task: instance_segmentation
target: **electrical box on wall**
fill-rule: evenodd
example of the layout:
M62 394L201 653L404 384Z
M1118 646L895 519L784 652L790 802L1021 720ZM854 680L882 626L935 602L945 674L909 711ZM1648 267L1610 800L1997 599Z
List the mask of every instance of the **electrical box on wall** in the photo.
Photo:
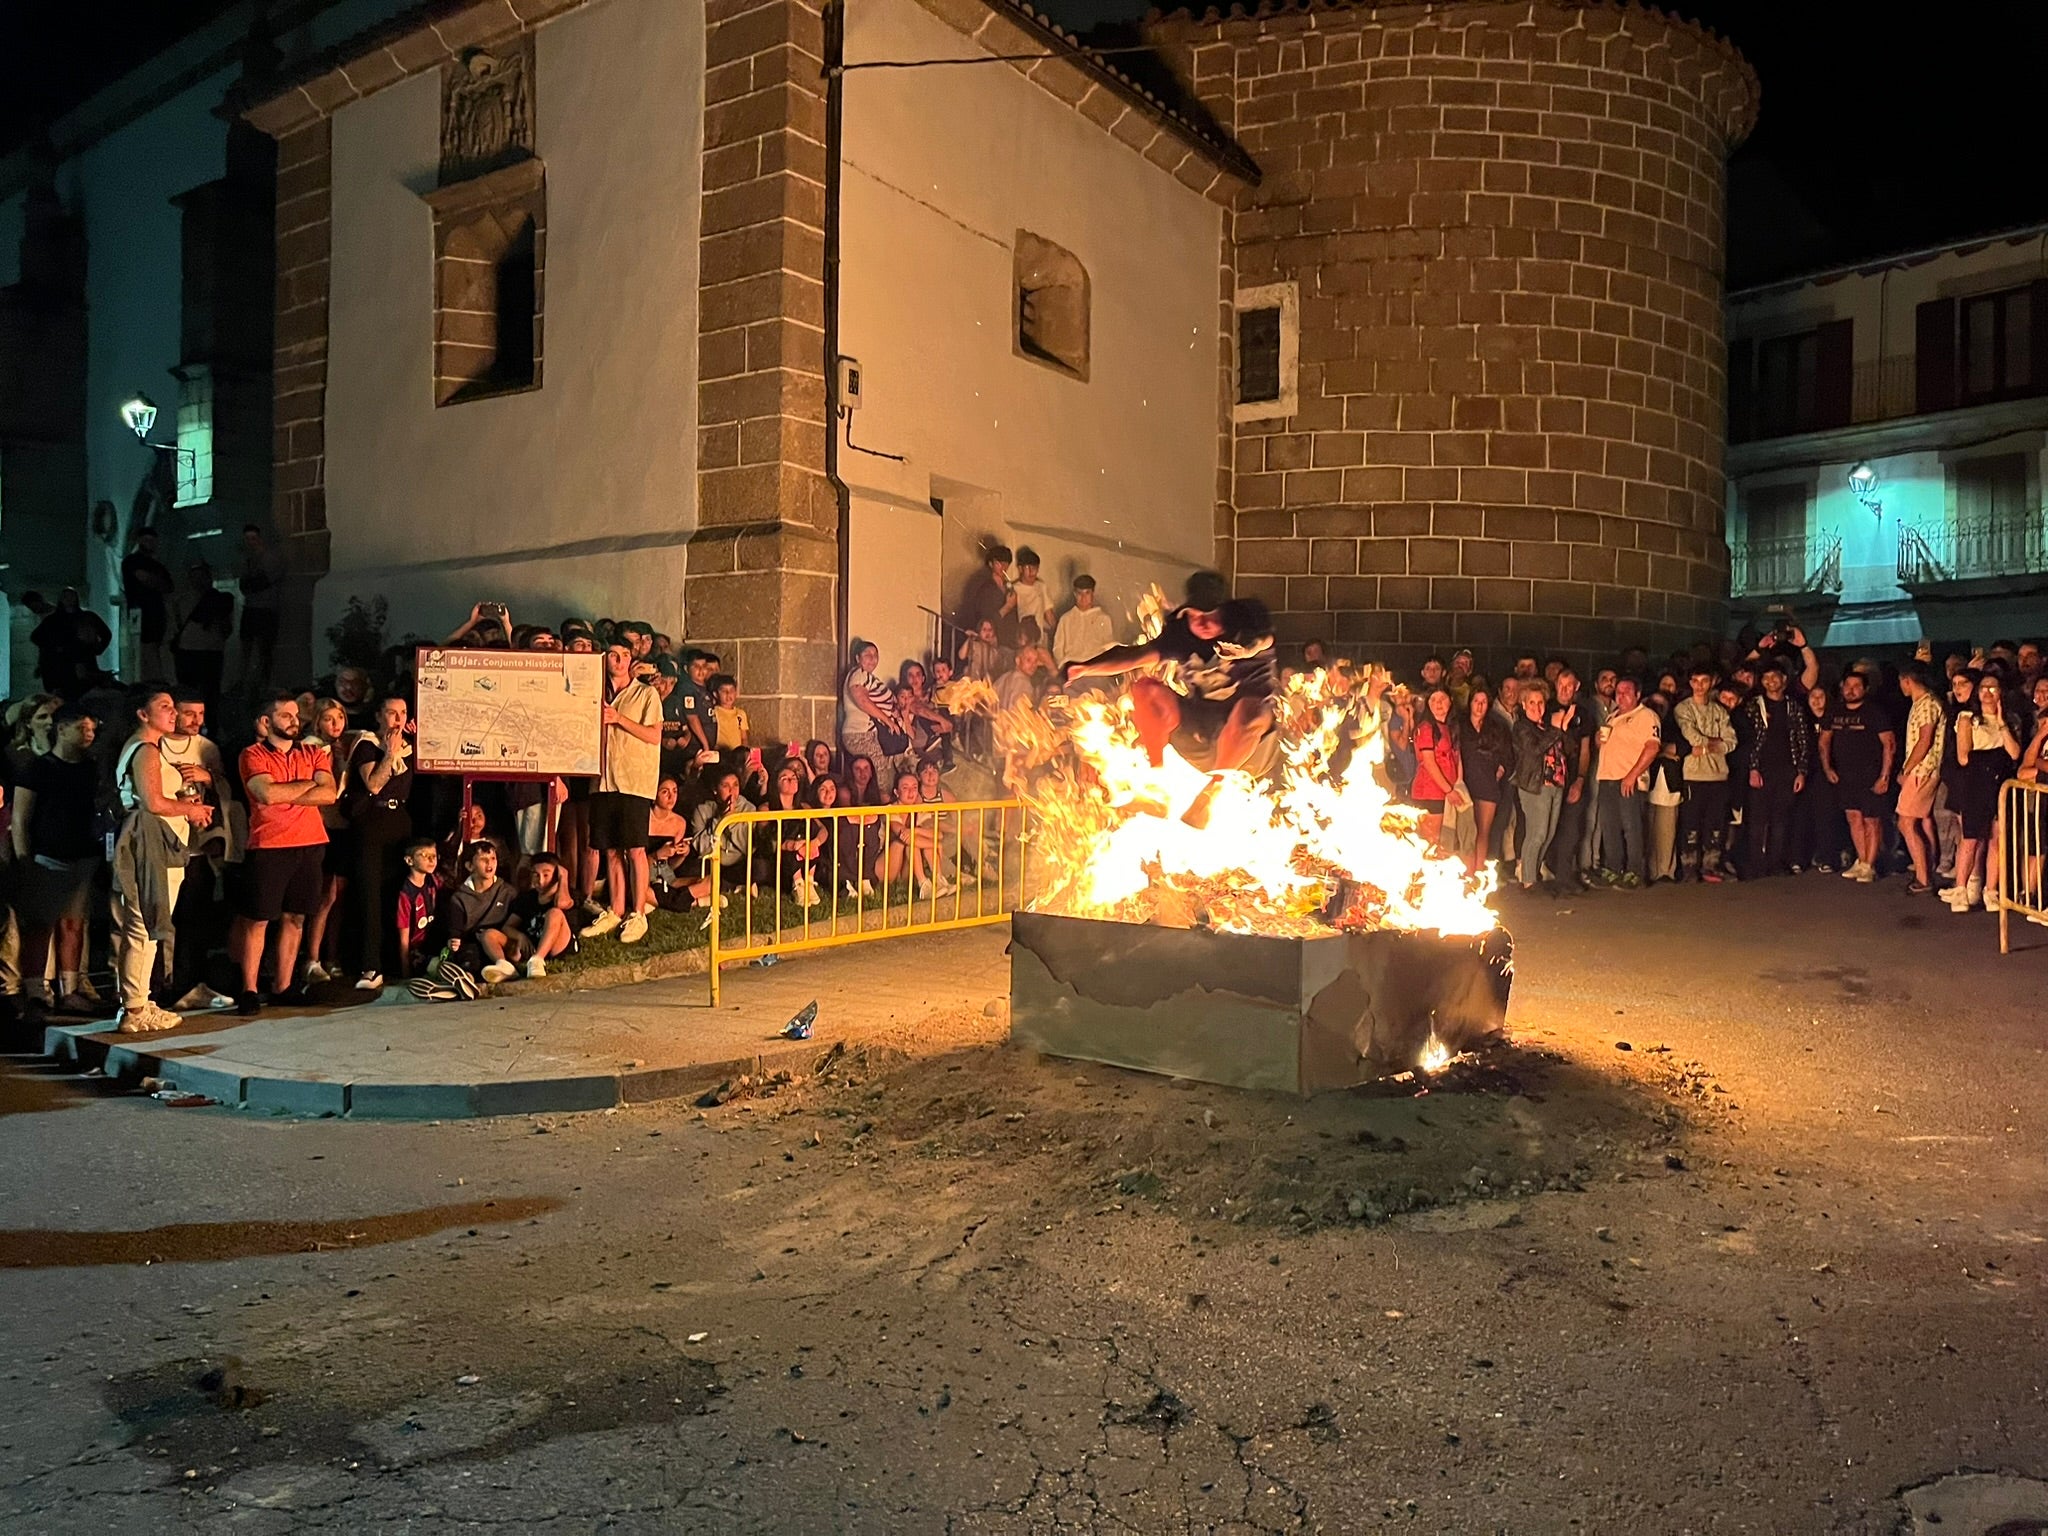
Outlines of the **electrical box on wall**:
M857 359L841 356L837 363L838 404L842 410L850 411L859 409L862 403L862 383L863 371Z

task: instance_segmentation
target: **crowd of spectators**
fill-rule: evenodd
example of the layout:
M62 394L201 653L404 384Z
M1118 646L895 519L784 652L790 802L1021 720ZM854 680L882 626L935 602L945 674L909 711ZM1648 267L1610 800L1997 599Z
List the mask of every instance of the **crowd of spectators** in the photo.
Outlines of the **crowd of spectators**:
M402 646L385 652L388 676L347 664L302 690L268 684L274 628L259 601L280 579L271 553L252 529L242 576L242 678L226 690L222 667L236 604L197 569L181 597L144 536L125 570L141 660L175 677L121 690L98 668L107 626L67 592L35 631L44 690L11 704L0 749L0 996L8 1013L117 1016L126 1030L168 1028L178 1010L234 1007L246 1014L323 989L407 987L422 999L457 999L546 968L592 938L640 944L657 909L684 912L741 888L807 905L895 889L945 896L975 863L948 817L915 813L956 801L944 778L959 754L987 755L986 715L946 708L945 684L971 678L1003 706L1042 699L1068 671L1120 639L1085 573L1056 599L1032 550L994 546L927 654L885 663L877 645L855 640L838 694L838 740L762 741L725 659L634 619L517 623L503 603L480 602L443 645L602 654L605 681L603 770L593 777L475 784L415 772L413 691ZM1388 789L1417 810L1420 834L1474 870L1491 861L1507 886L1535 894L1831 871L1864 883L1895 873L1964 913L2014 893L2041 907L2041 827L2009 870L1990 857L2003 781L2036 779L2048 730L2048 678L2039 644L1998 641L1976 652L1824 667L1797 626L1786 621L1748 647L1705 642L1660 664L1635 650L1585 677L1561 659L1510 656L1495 686L1464 650L1372 693ZM724 818L754 808L836 813L736 830ZM104 932L113 997L92 984L94 933ZM1326 645L1309 644L1300 668L1338 666Z
M1913 895L1937 894L1955 913L1998 909L2007 894L2028 913L2043 906L2040 817L2033 815L2005 869L1992 857L2005 782L2038 780L2048 736L2048 679L2040 643L2004 640L1947 654L1937 668L1929 644L1909 658L1860 657L1824 666L1798 625L1786 619L1748 646L1707 641L1657 664L1637 649L1585 677L1565 660L1515 655L1495 686L1477 670L1469 650L1426 660L1415 679L1392 684L1378 700L1389 788L1418 811L1419 832L1475 869L1491 861L1507 888L1549 895L1687 881L1717 883L1821 872L1864 884L1897 874ZM1311 644L1302 665L1328 665L1327 647Z
M902 811L956 802L942 778L976 721L941 707L936 692L957 675L985 680L1004 702L1038 697L1051 681L1054 653L1090 650L1115 638L1087 576L1076 579L1070 614L1057 622L1028 549L1017 582L1004 579L1010 553L988 562L992 599L935 654L905 659L884 673L877 648L856 642L840 693L839 741L772 742L758 736L726 660L634 619L518 623L503 603L480 601L442 645L603 654L603 770L593 777L473 784L414 772L414 694L406 645L383 652L383 675L349 664L300 689L269 684L275 636L261 603L283 577L259 531L246 534L238 678L223 678L238 605L198 566L180 590L144 533L123 566L137 664L151 680L124 690L100 667L112 632L67 589L34 632L43 690L10 705L0 759L0 994L10 1015L117 1016L127 1031L169 1028L181 1009L262 1007L347 988L451 1000L526 976L600 935L640 944L657 909L686 912L711 900L714 867L725 890L786 897L803 905L890 890L944 897L976 862L947 819ZM853 811L747 834L718 828L728 814L758 808ZM92 981L95 933L114 981L108 997Z

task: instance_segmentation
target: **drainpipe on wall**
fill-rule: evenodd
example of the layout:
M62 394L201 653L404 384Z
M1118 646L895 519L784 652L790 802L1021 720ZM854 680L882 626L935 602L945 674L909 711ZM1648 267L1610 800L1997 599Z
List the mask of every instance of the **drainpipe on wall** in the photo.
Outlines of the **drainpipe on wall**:
M837 546L835 692L839 672L846 666L851 639L849 601L850 547L850 491L839 469L842 423L839 387L839 305L841 249L841 167L843 136L844 46L845 0L825 0L822 11L825 97L823 272L823 343L828 432L825 445L825 474L835 493L839 519Z

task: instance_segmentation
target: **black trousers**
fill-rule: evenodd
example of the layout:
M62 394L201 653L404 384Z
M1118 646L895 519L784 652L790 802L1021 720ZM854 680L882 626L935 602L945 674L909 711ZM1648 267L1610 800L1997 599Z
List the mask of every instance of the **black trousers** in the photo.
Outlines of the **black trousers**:
M1730 798L1727 780L1686 780L1685 798L1680 807L1679 822L1680 852L1686 856L1697 856L1712 850L1718 852L1723 846L1727 835Z
M1846 820L1842 812L1838 786L1828 781L1823 773L1809 776L1806 788L1794 800L1790 838L1792 862L1809 866L1820 861L1838 862L1849 843Z
M404 808L371 807L357 817L350 828L352 848L347 868L349 884L344 894L344 910L339 943L344 972L352 977L373 969L392 979L402 974L396 927L396 896L405 845L413 836L412 820Z
M1753 785L1749 789L1745 819L1745 848L1742 872L1745 879L1785 873L1791 856L1790 829L1794 800L1792 777L1788 772L1782 777L1766 773L1761 789Z

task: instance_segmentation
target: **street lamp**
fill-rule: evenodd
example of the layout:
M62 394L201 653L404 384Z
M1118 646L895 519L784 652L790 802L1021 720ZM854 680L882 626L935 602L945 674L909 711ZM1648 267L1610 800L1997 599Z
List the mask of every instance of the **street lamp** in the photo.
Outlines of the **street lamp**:
M143 445L157 452L170 454L175 457L180 473L189 462L196 466L196 451L175 444L152 441L148 436L157 418L159 408L145 395L137 393L120 407L121 419Z
M1860 462L1851 469L1848 475L1848 483L1852 493L1861 505L1878 517L1882 517L1882 503L1878 493L1878 478L1872 466L1867 462Z

